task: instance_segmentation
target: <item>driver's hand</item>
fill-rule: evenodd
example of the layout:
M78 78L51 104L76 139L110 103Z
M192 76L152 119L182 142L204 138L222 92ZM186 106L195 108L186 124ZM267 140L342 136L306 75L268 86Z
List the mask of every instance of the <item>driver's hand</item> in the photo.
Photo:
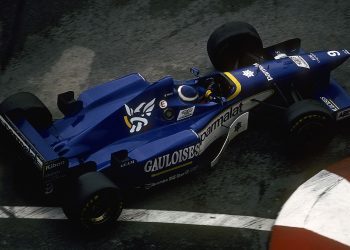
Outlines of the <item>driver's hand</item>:
M213 93L211 89L208 89L205 93L205 99L212 100L214 97Z
M214 102L222 104L222 100L221 98L214 95L212 91L213 90L208 89L205 93L205 99L209 101L214 101Z

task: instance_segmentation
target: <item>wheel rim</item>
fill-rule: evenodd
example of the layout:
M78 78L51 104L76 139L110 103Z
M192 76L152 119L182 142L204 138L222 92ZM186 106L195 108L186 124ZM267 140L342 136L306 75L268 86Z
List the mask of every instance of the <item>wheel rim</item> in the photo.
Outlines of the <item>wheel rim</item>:
M319 142L326 141L327 135L327 125L324 120L309 120L309 121L303 124L297 129L296 134L299 140L300 141L304 142L306 145L310 145Z
M103 191L105 192L100 192L92 196L86 203L82 211L81 216L81 220L84 225L88 227L94 225L102 224L106 222L110 222L119 215L121 204L120 202L113 192Z

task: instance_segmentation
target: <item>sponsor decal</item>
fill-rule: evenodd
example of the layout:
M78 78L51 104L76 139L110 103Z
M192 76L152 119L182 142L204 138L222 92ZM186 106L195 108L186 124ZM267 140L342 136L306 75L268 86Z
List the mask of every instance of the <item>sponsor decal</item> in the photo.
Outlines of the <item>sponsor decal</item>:
M13 127L0 115L0 121L4 126L7 131L11 134L22 148L26 154L30 156L33 160L36 165L40 168L41 171L43 163L43 158L41 157L39 153L34 150L34 147L29 146L25 139L21 137L19 133L15 131Z
M220 151L210 163L210 166L213 167L218 163L224 151L228 145L230 141L242 132L248 129L248 122L249 112L245 112L238 116L230 126L229 126L225 141L222 145Z
M125 108L128 116L124 116L124 121L128 128L130 128L130 133L138 132L144 127L148 125L148 121L146 117L150 117L153 109L154 109L154 106L155 98L149 102L148 103L144 102L140 104L134 109L130 108L129 106L125 104Z
M234 105L224 110L212 119L202 130L197 133L201 141L200 152L203 153L207 147L213 143L217 139L227 134L231 126L236 120L238 116L244 112L248 111L258 105L260 100L262 101L273 95L274 91L272 88L268 90L264 91L249 97ZM237 127L238 130L241 131L245 128L245 124L248 124L248 120L246 123L243 119L242 128ZM232 133L235 135L238 133Z
M344 49L343 52L348 55L350 55L350 52L348 50Z
M320 97L321 100L333 111L338 111L339 109L339 107L330 99L328 99L324 97Z
M67 161L63 160L59 162L53 162L47 165L45 165L44 170L45 171L53 170L54 168L58 168L66 164L66 162Z
M164 94L164 98L166 98L173 95L174 93L173 92L169 92L169 93Z
M339 56L340 54L340 52L336 51L328 51L327 54L332 57Z
M152 177L157 176L164 173L192 164L192 162L185 162L191 160L199 155L200 151L200 143L198 143L198 144L187 147L173 152L168 154L163 155L153 159L147 161L144 167L144 171L147 173L153 173L158 171L163 170L163 171L156 174L152 175ZM177 167L170 169L169 168L173 166ZM177 166L175 165L182 164L180 163L184 163L184 164Z
M257 63L254 63L253 65L258 68L259 68L260 71L264 74L268 81L272 81L273 79L268 71L261 65Z
M308 55L311 60L316 61L318 62L316 63L320 63L320 60L319 59L315 54L311 53Z
M127 160L122 162L120 166L121 167L125 167L133 165L137 162L136 161L132 159L133 160Z
M239 132L239 131L242 127L242 122L237 122L237 123L234 127L234 132Z
M337 115L337 120L341 120L346 118L350 116L350 108L343 110L338 112Z
M219 152L214 159L213 159L210 164L212 168L213 167L219 162L219 160L230 141L242 132L248 129L248 122L249 112L245 112L238 116L234 121L229 127L229 128L225 141L221 147L220 151Z
M194 110L195 110L195 106L193 106L193 107L181 110L179 112L177 119L177 121L185 119L190 117L193 116Z
M276 59L276 60L288 57L285 53L281 53L277 51L276 53L278 54L275 56L274 55L274 59Z
M167 178L166 178L154 183L149 183L144 186L146 187L144 188L149 189L156 186L172 181L180 178L189 174L198 169L198 166L195 166L190 169L186 169L185 171L171 176Z
M247 78L254 77L254 72L248 69L249 70L246 70L242 71L243 75L247 77Z
M199 137L202 143L214 133L222 127L224 126L227 130L227 126L231 124L234 117L242 113L242 108L243 104L242 102L238 104L233 106L232 106L221 113L215 118L199 133Z
M51 181L60 178L64 176L64 170L66 170L68 166L68 162L66 159L62 158L60 159L59 159L51 161L45 163L43 167L43 178L45 178Z
M304 59L300 56L289 56L289 57L298 67L310 69L310 67L308 63L307 63L305 59Z
M163 109L167 108L167 101L166 100L162 100L159 102L159 106L162 110Z

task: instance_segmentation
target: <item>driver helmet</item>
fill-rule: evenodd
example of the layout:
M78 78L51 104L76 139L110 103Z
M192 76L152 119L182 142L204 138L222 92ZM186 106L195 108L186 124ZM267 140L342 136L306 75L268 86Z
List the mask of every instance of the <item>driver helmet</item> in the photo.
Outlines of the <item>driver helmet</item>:
M197 101L199 96L197 91L194 87L187 85L182 85L178 87L178 94L181 100L187 102L193 102Z

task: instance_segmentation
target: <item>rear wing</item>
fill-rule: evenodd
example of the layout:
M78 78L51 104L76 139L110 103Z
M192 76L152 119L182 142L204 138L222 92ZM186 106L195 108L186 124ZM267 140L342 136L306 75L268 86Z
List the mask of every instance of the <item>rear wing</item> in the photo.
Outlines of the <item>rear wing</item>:
M47 183L56 180L65 176L68 168L68 160L60 156L55 152L52 149L46 142L43 138L32 126L27 120L23 119L15 123L8 117L4 114L0 114L0 124L10 136L14 139L16 143L22 150L32 161L38 170L41 172L43 180Z

